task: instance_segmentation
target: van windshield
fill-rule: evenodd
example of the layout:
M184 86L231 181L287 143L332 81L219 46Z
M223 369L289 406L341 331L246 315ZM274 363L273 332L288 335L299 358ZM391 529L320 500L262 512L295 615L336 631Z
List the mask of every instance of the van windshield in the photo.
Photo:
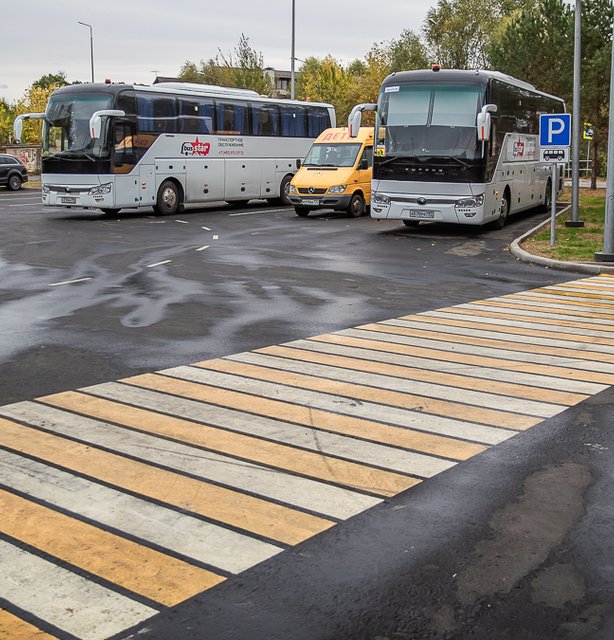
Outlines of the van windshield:
M304 162L304 166L338 167L352 167L355 163L359 152L362 146L360 143L354 144L342 143L344 144L327 144L313 144L306 157Z

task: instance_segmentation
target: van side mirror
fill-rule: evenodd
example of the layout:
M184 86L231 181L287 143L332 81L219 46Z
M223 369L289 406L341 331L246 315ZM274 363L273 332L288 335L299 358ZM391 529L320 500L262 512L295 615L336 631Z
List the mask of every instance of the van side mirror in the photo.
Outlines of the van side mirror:
M490 140L491 124L491 113L497 113L497 105L493 104L488 104L483 106L480 112L477 116L476 122L477 130L477 140L483 142Z
M122 117L126 115L123 110L101 110L94 112L89 121L89 132L92 139L96 139L100 138L102 127L102 118L115 116L118 117Z
M297 159L296 162L296 167L298 171L302 165L302 161L299 159Z
M359 163L358 168L360 170L366 170L369 168L368 159L366 158L362 158Z
M362 103L354 106L348 118L348 131L351 138L357 137L360 129L362 116L362 111L376 111L377 105L373 103Z

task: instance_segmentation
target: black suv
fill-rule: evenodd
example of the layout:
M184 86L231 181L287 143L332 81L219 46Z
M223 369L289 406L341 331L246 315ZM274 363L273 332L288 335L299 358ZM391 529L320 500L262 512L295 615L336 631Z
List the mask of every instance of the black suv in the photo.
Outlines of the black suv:
M28 176L26 167L14 156L6 154L0 154L0 185L4 185L9 189L14 191L20 189L23 182L28 182Z

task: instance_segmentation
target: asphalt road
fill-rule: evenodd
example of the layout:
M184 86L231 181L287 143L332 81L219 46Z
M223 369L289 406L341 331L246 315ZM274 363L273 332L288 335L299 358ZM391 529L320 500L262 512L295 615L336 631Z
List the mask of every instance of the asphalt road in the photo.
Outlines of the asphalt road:
M429 225L414 229L364 218L355 221L327 211L302 220L290 210L261 203L237 210L226 205L184 212L172 220L132 212L111 220L97 212L43 211L33 190L0 193L2 279L0 283L0 358L2 362L1 405L10 403L323 334L395 318L573 280L571 275L517 262L505 250L506 245L540 220L539 216L520 216L499 232ZM537 640L613 637L614 575L611 562L612 482L612 389L607 388L576 405L355 516L162 613L115 638L270 640L508 639ZM49 626L51 634L71 639Z

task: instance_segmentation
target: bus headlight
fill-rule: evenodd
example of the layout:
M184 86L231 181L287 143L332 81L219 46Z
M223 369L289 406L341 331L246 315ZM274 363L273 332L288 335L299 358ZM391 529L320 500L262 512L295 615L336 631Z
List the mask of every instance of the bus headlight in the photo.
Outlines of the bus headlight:
M95 196L98 195L103 195L111 193L112 189L112 183L108 183L89 189L89 195Z
M454 206L458 209L474 208L483 206L484 202L484 193L473 197L459 199Z
M346 189L346 185L340 185L336 186L333 186L329 188L329 193L334 194L342 193Z
M291 183L288 188L288 193L290 194L294 194L298 193L297 187Z
M390 204L390 197L384 194L379 193L375 192L372 197L372 201L377 204L384 206L386 206Z
M50 192L50 188L46 185L42 185L41 190L42 194L49 194Z

